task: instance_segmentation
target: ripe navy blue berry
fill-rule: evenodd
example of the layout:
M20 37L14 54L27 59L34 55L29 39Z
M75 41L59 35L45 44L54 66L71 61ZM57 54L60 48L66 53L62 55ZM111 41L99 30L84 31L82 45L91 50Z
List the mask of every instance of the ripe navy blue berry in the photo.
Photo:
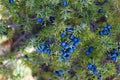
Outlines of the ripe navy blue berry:
M67 3L69 2L66 1L62 2L63 7L64 6L67 6L69 4Z
M46 47L43 45L41 45L40 48L42 50Z
M113 57L117 57L117 54L115 53L111 56Z
M91 53L87 51L86 50L85 54L88 55Z
M51 50L49 49L47 49L47 53L50 54L51 52Z
M96 76L98 74L97 70L93 70L93 72Z
M23 57L27 59L29 57L27 55L23 55L25 56Z
M39 48L35 51L39 53L43 51Z
M92 47L91 45L88 50L90 52L92 52L94 49L93 45Z
M70 59L70 55L67 54L64 56L66 60L69 60Z
M49 43L47 41L45 44L46 47L50 47Z
M103 9L99 9L98 12L98 13L102 13L103 11Z
M91 45L85 53L87 55L89 55L94 49L93 45L92 47Z
M13 3L15 1L13 0L9 0L9 3Z
M69 40L73 40L75 37L72 33L69 38L71 39Z
M55 17L51 16L50 15L49 19L51 23L53 23L55 19Z
M113 53L117 53L117 50L115 49L113 49Z
M55 71L55 73L57 76L61 76L63 74L63 70L57 70L59 71Z
M111 26L109 25L106 26L108 27L106 28L111 29Z
M102 35L103 35L103 31L99 31L99 34Z
M76 43L73 43L73 46L77 47L78 46L78 42L74 42Z
M47 49L43 49L43 52L46 53L47 53Z
M92 64L90 63L89 62L87 66L88 70L93 70Z
M65 32L67 33L67 34L72 32L74 30L73 27L70 27L66 28Z
M63 33L62 32L60 36L62 37L60 38L65 38L66 35Z
M38 22L41 23L43 22L43 19L42 18L38 18Z
M116 57L114 57L110 58L114 61L116 61Z

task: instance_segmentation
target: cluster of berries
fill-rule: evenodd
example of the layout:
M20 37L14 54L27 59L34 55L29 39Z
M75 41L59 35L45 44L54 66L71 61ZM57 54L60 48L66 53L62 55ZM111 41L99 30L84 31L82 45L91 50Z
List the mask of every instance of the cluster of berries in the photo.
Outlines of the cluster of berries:
M119 52L115 49L114 49L110 52L108 52L106 53L107 57L114 61L116 61L117 57L120 56L120 52Z
M101 35L105 35L112 34L110 31L111 27L112 26L108 25L105 27L104 28L102 31L99 31L100 36Z
M98 76L98 80L101 80L101 76L98 72L97 70L97 66L90 63L89 62L87 66L88 70L93 71L93 75L94 74Z
M73 29L74 31L73 27L69 27L68 29L67 27L64 33L61 33L61 38L66 38L64 37L68 35L66 34L71 34L69 36L70 42L68 43L64 41L61 42L61 46L62 48L60 52L60 53L64 59L65 58L67 60L71 59L70 58L70 54L75 50L76 50L76 46L77 48L79 41L80 43L80 38L75 37L72 33Z
M51 50L49 49L50 47L49 43L47 41L45 44L40 46L36 51L36 52L41 53L41 52L49 54L51 53Z
M93 52L94 48L93 46L90 46L86 52L84 53L87 55L89 55Z

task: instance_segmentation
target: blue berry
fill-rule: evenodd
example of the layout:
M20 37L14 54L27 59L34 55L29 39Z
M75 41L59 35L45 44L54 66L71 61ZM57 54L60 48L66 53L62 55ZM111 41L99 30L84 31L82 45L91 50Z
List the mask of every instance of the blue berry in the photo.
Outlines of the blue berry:
M41 45L40 48L42 50L46 47L43 45Z
M70 58L70 56L68 54L64 56L66 60L69 60Z
M69 45L67 44L62 48L68 49L69 47Z
M100 78L101 78L101 75L99 74L96 75Z
M86 50L85 54L88 55L91 53L87 51Z
M9 3L13 3L15 1L13 0L9 0Z
M99 31L99 34L102 35L104 34L103 31Z
M64 52L69 55L72 54L68 51Z
M104 0L104 2L108 2L108 0Z
M93 70L93 72L96 76L98 74L97 70Z
M43 19L42 18L38 18L38 22L41 23L43 22Z
M103 34L106 35L107 35L107 33L104 29Z
M72 46L72 49L73 51L77 49L76 48L75 46Z
M59 74L62 75L63 74L63 70L59 70Z
M73 51L72 47L71 49L70 47L69 52L72 53Z
M47 49L43 49L43 52L46 53L47 53Z
M104 31L108 31L108 28L106 27L104 27Z
M106 26L108 27L106 28L111 29L111 26L109 25Z
M65 34L63 33L61 33L61 38L64 38L65 36Z
M72 46L76 46L74 47L78 46L78 42L76 42L72 44L74 45Z
M66 52L67 54L71 54L73 51L73 49L72 48L68 48Z
M8 33L7 32L3 32L3 35L7 35Z
M64 54L62 56L64 57L69 54L65 54L67 53L65 51Z
M63 71L61 70L57 71L55 71L55 73L57 76L61 76L63 73Z
M67 55L66 60L70 60L70 56L68 56Z
M114 57L110 58L114 61L116 61L116 57Z
M65 42L61 42L61 46L66 49L70 48L69 47L69 45Z
M66 51L63 55L64 58L66 56L70 54L66 54Z
M75 29L71 26L70 26L66 29L73 31Z
M113 56L111 57L117 57L117 54L115 53L111 55Z
M104 3L105 2L100 2L101 7Z
M79 40L75 37L73 40L73 42L77 42Z
M63 7L64 6L67 6L69 4L67 3L69 2L66 1L62 2Z
M115 49L113 49L113 53L117 53L117 50Z
M93 69L96 70L97 68L97 66L96 65L92 65Z
M77 38L77 42L80 42L80 38Z
M98 12L98 13L102 13L103 11L103 9L99 9Z
M61 46L63 47L66 46L66 42L61 42Z
M39 49L37 49L36 52L41 53L39 52L43 52Z
M88 50L90 52L92 52L94 49L93 45L92 47L91 45Z
M51 22L52 24L54 22L55 18L56 17L50 16L49 19Z
M48 48L47 53L50 54L51 52L50 48L49 50Z
M26 55L24 55L24 58L28 58L28 56Z
M76 36L73 40L74 43L78 43L80 40L80 38L76 38Z
M75 37L72 33L69 38L71 39L69 40L73 40Z
M101 77L98 77L98 80L101 80Z
M57 76L61 76L59 74L59 71L55 71L55 73Z
M119 51L118 56L120 56L120 52Z
M69 33L73 31L74 30L73 27L68 27L70 28L66 28L65 32L66 30L66 33Z
M89 62L87 66L88 70L92 70L93 68L91 62L90 64Z
M49 43L47 41L45 44L46 47L50 47Z
M65 53L62 49L60 52L61 56L62 55Z

